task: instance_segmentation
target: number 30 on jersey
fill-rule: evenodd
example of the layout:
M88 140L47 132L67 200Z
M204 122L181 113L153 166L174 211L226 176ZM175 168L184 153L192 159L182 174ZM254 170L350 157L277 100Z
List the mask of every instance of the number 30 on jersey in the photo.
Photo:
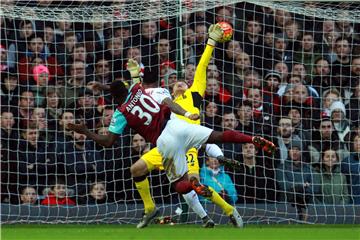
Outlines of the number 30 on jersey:
M143 107L138 106L138 105L133 107L132 111L131 109L131 114L132 114L139 117L141 119L145 118L146 120L144 124L145 125L150 125L152 118L151 114L148 112L154 113L158 113L160 110L160 108L158 104L150 97L146 95L142 94L139 100L142 106ZM152 104L150 106L145 100L147 100Z

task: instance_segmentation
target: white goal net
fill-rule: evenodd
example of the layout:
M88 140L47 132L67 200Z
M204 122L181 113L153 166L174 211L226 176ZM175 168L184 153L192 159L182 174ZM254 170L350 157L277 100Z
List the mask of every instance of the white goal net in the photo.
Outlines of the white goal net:
M240 162L240 167L217 166L203 152L199 154L200 177L203 182L216 190L229 203L238 207L246 223L283 223L298 222L321 223L358 223L360 207L360 40L359 4L349 1L247 1L225 0L157 0L136 1L130 0L98 1L23 1L7 0L0 3L1 139L1 222L6 223L27 222L77 222L138 223L144 209L129 169L151 146L139 135L127 129L112 148L104 148L67 128L67 123L82 122L98 134L106 134L115 108L108 91L94 87L95 83L108 84L117 79L130 85L130 74L125 70L128 58L135 58L143 69L150 67L159 72L159 85L171 89L176 80L184 80L190 85L206 42L208 27L213 23L225 21L232 25L234 32L232 41L217 45L207 71L206 93L202 105L202 124L216 130L234 129L252 135L259 135L273 141L277 147L276 156L270 157L254 149L251 144L219 144L226 157ZM155 170L149 176L152 195L163 216L180 223L200 222L170 185L163 171ZM226 223L229 219L209 201L200 199L210 215L218 223Z

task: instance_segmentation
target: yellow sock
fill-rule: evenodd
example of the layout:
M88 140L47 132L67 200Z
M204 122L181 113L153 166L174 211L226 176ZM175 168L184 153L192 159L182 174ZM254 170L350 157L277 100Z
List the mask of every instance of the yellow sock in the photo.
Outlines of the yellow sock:
M212 191L212 195L209 199L214 203L223 209L223 210L227 216L228 216L233 213L233 211L234 207L227 203L212 187L210 187L208 188Z
M135 182L135 185L142 199L144 204L144 208L145 214L149 213L150 212L155 208L155 204L153 200L150 192L150 188L148 178L146 178L146 179L140 182Z

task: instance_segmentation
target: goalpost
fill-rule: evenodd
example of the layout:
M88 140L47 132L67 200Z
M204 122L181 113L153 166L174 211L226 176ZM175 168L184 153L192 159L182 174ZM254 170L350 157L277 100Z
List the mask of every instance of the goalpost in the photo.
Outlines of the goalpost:
M236 193L231 195L227 186L217 178L219 173L207 167L207 156L199 154L200 167L226 200L237 206L246 223L359 223L360 201L360 127L359 123L360 75L360 41L359 6L350 0L341 2L204 0L149 0L143 1L116 0L112 1L3 1L0 6L1 136L1 222L6 223L137 223L141 217L143 206L130 175L130 167L150 145L129 129L112 148L103 148L66 129L67 122L84 122L90 128L100 134L106 134L114 107L108 92L98 89L95 83L107 84L117 79L130 83L126 65L127 58L135 58L143 68L150 67L159 72L159 84L166 87L177 79L183 79L191 84L196 65L202 53L208 27L215 22L228 21L234 28L233 41L217 45L208 70L208 85L203 107L203 124L216 129L233 128L251 135L261 135L278 145L278 152L273 158L248 149L244 146L220 145L226 157L242 162L241 168L220 167L220 173L228 176ZM163 171L153 171L149 177L154 199L164 219L180 223L197 223L201 221L171 188ZM220 210L207 200L203 204L216 223L227 223L228 219ZM62 195L60 202L47 206L43 201L55 201L54 195ZM329 160L336 152L337 160Z

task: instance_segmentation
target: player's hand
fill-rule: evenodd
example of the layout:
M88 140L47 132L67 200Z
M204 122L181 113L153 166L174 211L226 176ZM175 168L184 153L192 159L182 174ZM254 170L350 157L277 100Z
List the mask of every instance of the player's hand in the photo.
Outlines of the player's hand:
M200 115L198 114L191 114L187 117L191 120L195 120L193 121L200 119Z
M139 64L136 60L132 59L129 59L127 63L127 70L129 71L132 78L138 78L140 74L141 69Z
M86 125L82 123L80 124L78 124L68 123L67 126L68 129L72 131L74 131L78 133L86 135L87 132L89 131Z
M256 136L252 138L252 140L253 144L258 148L262 149L265 152L270 155L273 155L275 152L276 148L275 144L270 141L263 138L259 136Z
M208 32L209 36L209 39L208 44L213 45L221 39L224 33L223 30L219 24L212 24L209 28Z

